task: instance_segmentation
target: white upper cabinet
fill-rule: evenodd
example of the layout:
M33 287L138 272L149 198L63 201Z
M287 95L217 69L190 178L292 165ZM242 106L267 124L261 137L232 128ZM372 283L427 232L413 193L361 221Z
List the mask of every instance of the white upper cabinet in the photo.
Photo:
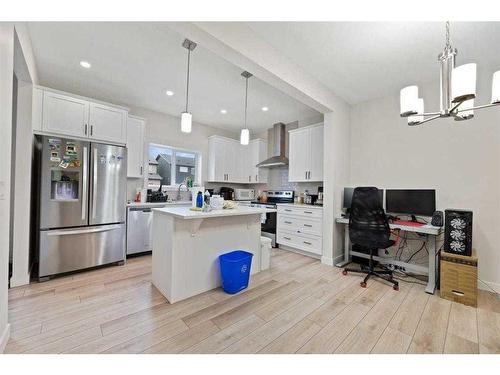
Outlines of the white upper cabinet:
M113 142L126 143L127 139L126 130L127 112L121 109L91 102L90 104L89 119L90 132L89 136L94 139Z
M89 107L89 102L87 101L51 92L45 91L43 95L42 129L49 132L59 133L72 136L87 137L88 133Z
M250 158L249 172L250 174L250 183L267 183L269 169L256 167L257 164L267 159L268 152L267 147L267 142L261 139L251 140L249 144Z
M239 143L239 141L219 136L211 136L209 140L208 181L213 182L250 183L262 183L267 181L267 172L255 167L257 163L263 160L267 157L267 142L259 139L250 141L249 145L244 146Z
M209 138L209 158L208 162L209 166L208 171L208 180L215 182L222 182L226 181L227 171L226 155L228 152L228 141L226 138L213 136Z
M35 132L53 134L72 137L89 138L93 140L121 144L127 144L127 110L121 107L99 103L69 94L39 87L33 89L32 125Z
M323 135L323 126L317 126L310 128L310 139L311 151L310 155L309 180L312 181L323 181L323 168L324 148L323 144L324 140Z
M132 116L128 116L127 121L127 177L138 178L144 178L144 141L145 121L144 119Z
M323 124L291 130L289 133L289 181L294 182L323 181Z

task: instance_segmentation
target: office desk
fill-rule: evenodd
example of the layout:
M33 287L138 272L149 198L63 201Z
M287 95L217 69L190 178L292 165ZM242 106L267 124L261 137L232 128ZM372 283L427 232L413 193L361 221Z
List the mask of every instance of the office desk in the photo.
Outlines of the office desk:
M428 263L428 267L413 264L384 257L374 256L374 259L378 261L382 264L392 264L402 266L409 271L420 274L428 275L428 283L425 289L428 294L433 294L436 286L436 250L437 236L441 234L444 228L433 226L429 224L420 227L393 224L389 224L391 229L399 229L403 231L418 233L426 235L427 248L429 252ZM349 230L348 226L349 222L348 218L340 217L336 219L336 223L344 225L344 261L335 265L338 267L342 267L349 263L350 263L351 255L353 255L365 258L369 258L368 254L352 251L349 235Z

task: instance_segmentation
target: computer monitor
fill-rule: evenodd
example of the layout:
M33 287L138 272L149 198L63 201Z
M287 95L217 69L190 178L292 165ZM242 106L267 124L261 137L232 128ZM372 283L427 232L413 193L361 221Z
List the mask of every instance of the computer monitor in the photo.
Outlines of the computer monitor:
M413 215L432 216L436 208L436 194L435 190L429 189L414 189L410 190L398 189L386 189L386 210L388 213Z
M345 187L344 189L343 202L343 209L348 210L351 208L352 199L354 190L356 188ZM381 206L383 206L383 189L378 189L379 193L379 198Z

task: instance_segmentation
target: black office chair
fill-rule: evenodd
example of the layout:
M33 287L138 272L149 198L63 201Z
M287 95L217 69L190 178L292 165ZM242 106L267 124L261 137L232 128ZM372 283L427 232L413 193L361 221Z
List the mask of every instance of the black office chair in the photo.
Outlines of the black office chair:
M345 275L349 272L362 273L367 274L363 281L359 284L363 287L367 287L367 280L372 276L378 277L392 283L394 290L399 290L399 285L397 281L393 279L393 275L392 271L387 269L379 270L375 270L373 257L373 253L378 251L378 249L385 249L393 245L396 241L390 240L390 229L387 217L381 204L378 189L374 187L359 187L354 190L352 200L349 221L349 234L351 243L359 245L370 250L369 266L361 269L353 269L345 268L342 273Z

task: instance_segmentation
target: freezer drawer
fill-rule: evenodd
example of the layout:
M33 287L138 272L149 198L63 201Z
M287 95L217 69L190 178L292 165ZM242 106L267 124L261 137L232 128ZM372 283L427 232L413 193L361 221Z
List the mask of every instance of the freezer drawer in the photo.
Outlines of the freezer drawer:
M151 208L128 208L127 227L127 255L150 251L152 250L152 218L153 216Z
M125 260L125 224L115 224L92 227L40 231L40 242L39 275L40 278L53 275L121 261Z

